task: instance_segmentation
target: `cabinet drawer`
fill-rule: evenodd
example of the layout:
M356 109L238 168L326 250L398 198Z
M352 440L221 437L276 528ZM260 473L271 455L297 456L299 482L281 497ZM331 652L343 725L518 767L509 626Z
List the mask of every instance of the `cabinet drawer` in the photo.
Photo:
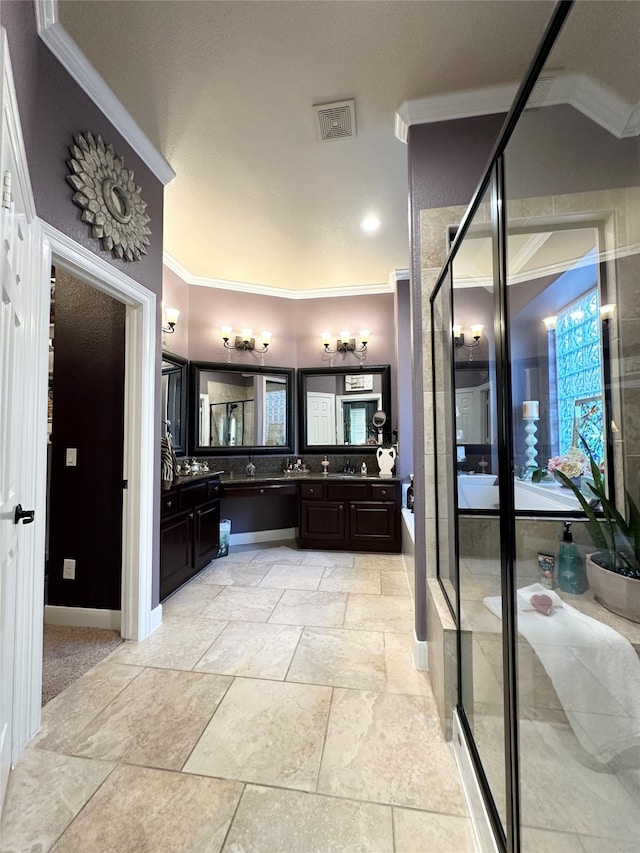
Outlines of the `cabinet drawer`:
M376 500L395 500L396 498L397 486L393 483L371 483L371 499Z
M207 499L210 500L224 496L223 495L223 490L220 482L215 480L207 482Z
M179 506L180 510L192 509L199 504L207 502L207 482L200 483L181 488L179 491Z
M317 483L300 483L300 495L302 500L319 500L324 499L325 496L324 491L325 483Z
M275 497L290 495L297 495L298 488L296 483L274 484L263 483L265 484L248 485L246 484L224 485L224 498L232 498Z
M178 493L174 491L161 494L161 516L167 516L179 511L179 506Z
M358 500L365 500L368 496L367 492L368 486L367 482L336 482L327 484L327 499L333 501Z

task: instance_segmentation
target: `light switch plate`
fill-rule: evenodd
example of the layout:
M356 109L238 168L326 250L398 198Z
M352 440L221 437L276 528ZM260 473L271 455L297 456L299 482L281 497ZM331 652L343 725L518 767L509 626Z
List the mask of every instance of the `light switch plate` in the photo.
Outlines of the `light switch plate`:
M75 579L76 563L76 559L64 559L63 564L63 579Z
M66 449L66 467L73 467L77 466L77 448L70 447Z

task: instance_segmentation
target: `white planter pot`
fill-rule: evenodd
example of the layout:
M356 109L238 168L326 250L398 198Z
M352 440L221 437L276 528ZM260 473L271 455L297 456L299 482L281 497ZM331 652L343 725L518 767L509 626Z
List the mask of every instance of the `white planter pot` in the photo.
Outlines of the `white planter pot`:
M395 448L385 448L379 447L376 452L376 454L379 470L379 475L382 477L391 477L396 457L396 453Z
M635 622L640 622L640 580L625 577L601 567L591 559L595 554L586 556L586 567L589 584L597 601L607 609L616 614Z

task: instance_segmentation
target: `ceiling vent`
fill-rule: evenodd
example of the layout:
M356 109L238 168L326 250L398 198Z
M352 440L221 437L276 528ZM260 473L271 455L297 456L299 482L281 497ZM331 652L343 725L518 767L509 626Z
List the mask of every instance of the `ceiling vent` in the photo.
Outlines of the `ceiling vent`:
M539 77L535 84L524 109L537 109L543 107L548 97L553 83L555 79L555 75L545 76L544 75Z
M350 138L356 136L355 110L355 100L350 100L314 105L314 119L318 141L326 141L334 139Z

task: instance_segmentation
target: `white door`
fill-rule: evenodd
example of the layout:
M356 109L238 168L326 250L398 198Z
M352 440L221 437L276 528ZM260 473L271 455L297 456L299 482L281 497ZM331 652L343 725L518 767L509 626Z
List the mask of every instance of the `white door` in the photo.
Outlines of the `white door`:
M327 393L315 392L307 392L307 445L333 445L337 443L336 432L335 405L335 395Z
M17 114L5 33L0 29L0 66L2 70L0 146L0 174L2 182L2 197L0 203L0 591L0 806L4 798L11 763L21 748L31 709L22 707L25 694L24 672L15 663L24 659L24 631L31 629L33 589L27 593L32 577L34 543L39 539L34 533L44 522L39 517L37 525L16 521L16 510L21 503L25 510L35 510L35 491L31 466L23 460L38 458L37 429L34 423L32 398L38 387L38 349L35 339L39 332L41 319L36 315L41 269L38 265L34 222L35 212ZM42 605L40 601L40 623L42 619Z

